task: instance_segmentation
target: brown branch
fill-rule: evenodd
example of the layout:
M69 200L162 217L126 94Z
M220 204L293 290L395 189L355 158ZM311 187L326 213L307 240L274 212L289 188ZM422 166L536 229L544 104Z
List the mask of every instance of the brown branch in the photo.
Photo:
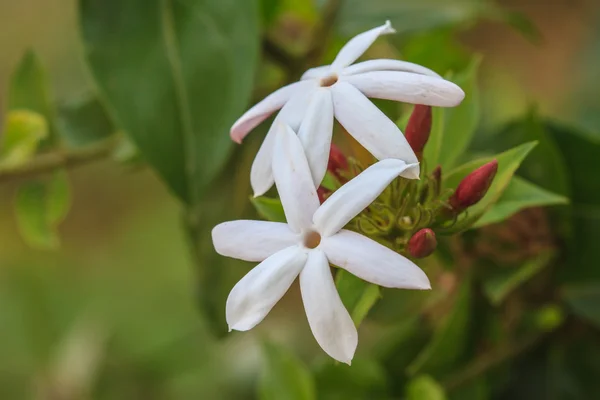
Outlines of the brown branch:
M30 178L52 172L58 168L71 168L87 164L105 158L111 154L117 145L117 141L114 137L101 142L84 148L68 150L59 150L38 155L25 163L13 166L8 166L0 167L0 183Z

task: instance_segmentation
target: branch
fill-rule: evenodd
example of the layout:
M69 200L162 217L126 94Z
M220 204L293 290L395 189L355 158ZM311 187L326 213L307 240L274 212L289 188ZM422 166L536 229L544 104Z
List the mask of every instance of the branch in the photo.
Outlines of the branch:
M52 152L38 155L23 164L0 167L0 183L30 178L51 172L58 168L71 168L90 163L105 158L110 155L115 148L118 142L114 137L101 142L81 149L65 150L59 150Z

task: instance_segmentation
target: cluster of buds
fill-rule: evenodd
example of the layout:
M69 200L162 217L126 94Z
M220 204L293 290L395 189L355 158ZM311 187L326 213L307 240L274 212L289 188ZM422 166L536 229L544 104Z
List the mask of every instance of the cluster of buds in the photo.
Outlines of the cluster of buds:
M399 252L414 258L423 258L433 254L438 242L436 234L452 234L468 228L472 222L467 217L468 209L479 202L486 194L492 183L498 168L498 160L493 160L468 174L456 187L443 190L442 169L439 165L427 175L422 176L420 181L397 179L389 186L375 202L352 221L352 229L374 238ZM431 106L416 105L410 117L405 131L407 140L418 157L422 159L424 149L431 133L432 117ZM331 145L328 172L333 181L341 185L360 173L363 169L359 162L346 156L337 146ZM321 202L331 194L333 188L321 186L318 191Z

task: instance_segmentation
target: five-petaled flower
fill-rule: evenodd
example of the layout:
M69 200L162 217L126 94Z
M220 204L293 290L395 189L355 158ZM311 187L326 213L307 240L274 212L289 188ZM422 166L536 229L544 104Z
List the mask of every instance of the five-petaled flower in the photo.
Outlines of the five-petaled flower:
M226 222L215 227L212 232L213 243L219 254L248 261L261 262L236 284L227 299L226 316L230 330L246 331L257 325L285 293L299 275L301 293L309 324L318 343L332 358L349 364L354 354L358 341L356 328L337 292L330 270L330 263L346 270L364 280L384 287L414 289L430 289L430 283L424 272L408 259L367 237L342 228L376 198L398 176L412 176L411 168L415 166L398 159L386 159L373 165L336 191L320 206L308 162L299 137L288 125L279 122L274 129L275 135L273 166L274 178L284 209L287 223L242 220Z
M275 140L273 130L278 121L283 121L297 131L306 153L315 186L319 186L326 172L329 151L333 129L333 117L364 147L379 160L393 158L416 164L417 157L396 124L392 121L370 101L368 97L434 106L450 107L458 105L464 97L464 93L457 85L442 78L434 72L422 66L407 62L387 59L370 60L352 65L370 46L378 36L395 32L388 20L384 25L360 34L349 41L340 51L332 64L310 69L303 75L301 80L278 89L250 109L235 122L231 129L230 134L233 140L240 143L249 132L276 111L281 108L254 161L251 171L251 183L256 197L263 194L273 185L272 157ZM412 172L418 176L419 171L417 166Z

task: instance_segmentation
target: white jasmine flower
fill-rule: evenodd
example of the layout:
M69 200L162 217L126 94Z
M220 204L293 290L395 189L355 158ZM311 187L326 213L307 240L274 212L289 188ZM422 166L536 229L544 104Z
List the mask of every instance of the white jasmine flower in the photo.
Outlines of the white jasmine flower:
M334 359L350 364L358 342L356 328L337 292L330 270L330 263L346 270L364 280L384 287L414 289L430 289L430 283L424 272L408 259L367 237L342 228L376 198L394 178L407 173L414 166L397 159L387 159L374 164L335 192L320 206L306 156L299 138L288 125L278 124L275 131L274 178L285 212L287 223L243 220L224 222L212 230L213 245L219 254L247 261L261 262L236 284L229 295L226 306L226 317L230 330L246 331L258 325L299 276L303 302L310 327L319 345Z
M278 109L282 109L275 120L284 121L297 131L306 152L315 185L319 186L326 172L334 116L355 139L378 159L396 158L411 163L417 163L417 158L399 128L367 98L369 97L435 106L449 107L458 105L464 97L464 92L456 85L446 80L427 68L411 63L390 59L371 60L352 65L380 35L395 32L388 20L384 25L358 35L349 41L340 51L332 64L307 70L300 81L278 89L250 109L235 122L229 134L239 144L248 133ZM256 197L263 194L273 185L272 158L274 142L272 126L253 163L251 173L251 183ZM413 171L418 177L418 166Z

